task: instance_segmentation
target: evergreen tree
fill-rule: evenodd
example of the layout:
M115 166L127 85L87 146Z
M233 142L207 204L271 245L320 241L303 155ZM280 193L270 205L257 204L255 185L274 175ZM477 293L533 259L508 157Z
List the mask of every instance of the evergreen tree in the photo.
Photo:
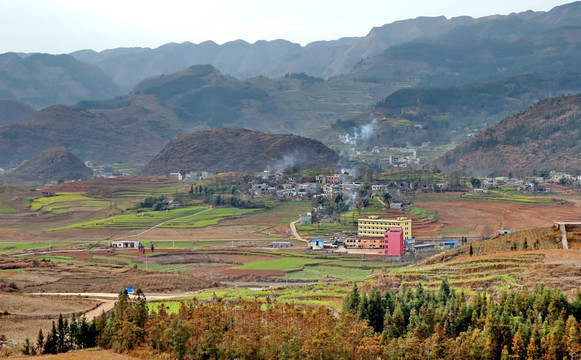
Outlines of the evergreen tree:
M444 303L449 299L451 292L448 280L444 279L441 284L438 294L438 300L443 303Z
M527 357L527 345L529 342L523 325L521 324L518 329L514 336L512 341L512 345L511 349L515 359L521 360L525 360Z
M373 328L376 333L382 333L383 329L384 316L385 310L382 297L377 289L373 289L370 294L368 302L368 315L369 325Z
M52 328L48 335L47 334L46 340L43 346L43 350L42 353L45 354L57 354L58 350L58 346L57 329L55 322L53 320L52 324Z
M32 349L31 345L30 340L29 338L26 338L24 343L22 346L21 350L22 354L27 356L30 355L31 355Z
M361 297L361 300L359 304L358 313L360 319L363 320L369 320L369 316L368 311L369 307L369 303L367 294L363 294Z
M405 335L406 326L406 322L402 308L400 304L398 303L395 308L393 313L391 317L391 325L392 337L399 337Z
M44 336L42 330L43 329L40 329L38 335L36 345L36 351L38 354L42 354L43 353L44 345Z
M358 311L360 300L360 295L358 289L357 284L354 284L352 289L350 293L346 296L343 306L343 311L346 313L351 311L356 312Z

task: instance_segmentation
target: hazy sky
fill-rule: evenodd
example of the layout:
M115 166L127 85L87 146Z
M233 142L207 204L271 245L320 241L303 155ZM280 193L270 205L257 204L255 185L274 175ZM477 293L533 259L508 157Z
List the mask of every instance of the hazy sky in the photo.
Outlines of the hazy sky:
M195 43L212 40L220 44L231 40L242 39L252 43L258 40L284 39L305 45L314 40L328 40L351 36L365 36L371 28L395 21L423 16L452 16L467 15L477 17L530 10L544 11L572 1L548 0L377 0L145 0L0 0L0 51L64 53L90 48L98 51L118 47L157 47L165 43L189 41Z

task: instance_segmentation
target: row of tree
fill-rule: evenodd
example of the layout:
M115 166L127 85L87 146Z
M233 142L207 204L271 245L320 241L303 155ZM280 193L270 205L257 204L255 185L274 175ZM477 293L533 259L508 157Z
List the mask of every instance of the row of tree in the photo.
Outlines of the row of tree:
M25 355L50 354L64 353L70 350L95 347L97 337L99 332L94 321L90 322L86 321L85 317L78 317L74 315L70 321L66 318L60 315L57 324L53 321L51 331L45 336L40 329L36 342L32 343L30 339L26 339L21 352Z
M323 307L281 304L270 301L217 301L209 304L192 301L182 303L178 311L170 313L164 305L150 312L144 296L139 290L136 298L131 299L126 292L121 293L115 308L109 315L98 318L92 325L86 326L99 346L122 351L137 349L142 355L181 359L469 359L575 359L581 357L581 327L578 320L581 315L581 292L571 301L559 291L540 286L531 291L505 291L495 298L483 292L474 294L471 298L454 291L445 280L438 291L427 291L422 286L398 292L373 290L368 293L360 293L356 285L345 299L343 314L338 314ZM44 342L42 335L36 348L28 343L27 352L58 353L79 347L90 346L71 324L84 324L77 319L68 324L62 318Z

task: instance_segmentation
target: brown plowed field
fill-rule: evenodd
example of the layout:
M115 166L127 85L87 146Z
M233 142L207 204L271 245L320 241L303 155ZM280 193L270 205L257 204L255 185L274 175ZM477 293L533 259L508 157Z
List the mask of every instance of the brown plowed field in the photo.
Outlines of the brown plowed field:
M427 201L423 202L416 202L415 205L438 214L439 220L432 224L424 225L414 230L414 237L421 239L433 239L442 236L462 236L471 237L492 236L497 234L500 228L514 228L516 231L550 226L556 221L581 221L581 208L571 205L558 205L548 206L508 204L504 203L480 202L438 201Z

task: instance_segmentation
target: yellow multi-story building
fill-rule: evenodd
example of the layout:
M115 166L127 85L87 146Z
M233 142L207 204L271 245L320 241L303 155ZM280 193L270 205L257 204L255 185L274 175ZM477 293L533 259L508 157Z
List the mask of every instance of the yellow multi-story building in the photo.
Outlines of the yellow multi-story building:
M391 227L400 227L403 229L404 239L412 238L412 220L406 217L401 217L394 219L379 218L378 216L370 216L367 218L358 219L358 236L363 237L384 237L385 232Z

